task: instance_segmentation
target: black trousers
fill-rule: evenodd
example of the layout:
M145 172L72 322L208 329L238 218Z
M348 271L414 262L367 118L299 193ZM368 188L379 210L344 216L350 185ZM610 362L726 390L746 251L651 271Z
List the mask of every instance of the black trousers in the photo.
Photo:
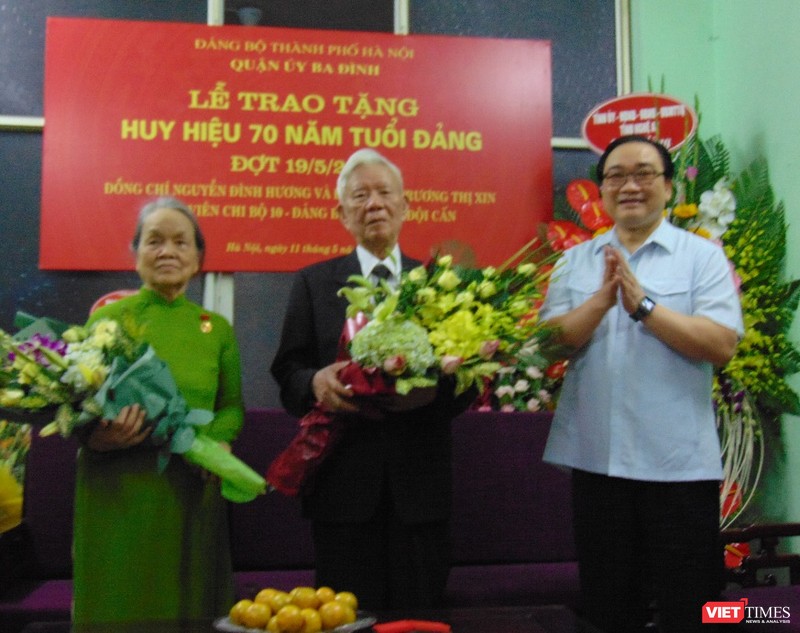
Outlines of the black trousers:
M359 607L374 611L416 608L433 608L441 605L450 567L450 526L448 520L413 524L405 523L397 517L389 497L386 493L383 502L374 516L367 522L352 523L313 521L312 528L315 550L316 586L328 585L337 591L352 591L359 598Z
M652 482L623 479L573 470L572 485L575 537L579 564L584 617L606 633L641 633L653 614L660 633L710 633L715 627L701 623L703 603L718 600L723 581L723 549L719 543L719 481L667 482Z

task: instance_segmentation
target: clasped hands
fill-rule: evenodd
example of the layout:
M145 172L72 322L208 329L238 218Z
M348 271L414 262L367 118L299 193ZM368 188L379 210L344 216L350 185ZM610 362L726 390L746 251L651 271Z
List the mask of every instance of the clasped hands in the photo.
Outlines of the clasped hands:
M598 294L604 299L606 310L611 308L616 304L618 296L621 301L624 309L629 314L633 313L646 295L625 258L618 250L610 246L604 246L604 252L605 266L602 285Z

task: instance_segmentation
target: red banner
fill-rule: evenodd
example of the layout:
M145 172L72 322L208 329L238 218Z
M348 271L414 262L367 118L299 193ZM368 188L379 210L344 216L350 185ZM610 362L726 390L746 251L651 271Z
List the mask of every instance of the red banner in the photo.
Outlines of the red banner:
M192 24L51 18L47 19L40 266L47 269L128 270L134 266L129 246L138 209L144 202L161 195L177 196L193 208L207 237L206 271L287 271L353 249L352 239L337 219L335 181L344 161L356 148L373 147L402 168L411 209L400 239L405 250L421 258L440 246L473 254L480 265L497 264L535 235L536 224L552 216L550 42L291 29L205 26Z

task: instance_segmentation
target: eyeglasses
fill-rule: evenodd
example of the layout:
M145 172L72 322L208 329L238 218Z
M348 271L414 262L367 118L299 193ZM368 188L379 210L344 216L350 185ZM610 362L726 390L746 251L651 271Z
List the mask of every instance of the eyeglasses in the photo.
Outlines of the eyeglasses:
M629 173L621 172L613 172L605 174L602 180L610 189L618 189L625 185L629 178L632 178L637 186L644 187L651 185L657 177L664 175L664 172L658 172L653 169L643 168Z

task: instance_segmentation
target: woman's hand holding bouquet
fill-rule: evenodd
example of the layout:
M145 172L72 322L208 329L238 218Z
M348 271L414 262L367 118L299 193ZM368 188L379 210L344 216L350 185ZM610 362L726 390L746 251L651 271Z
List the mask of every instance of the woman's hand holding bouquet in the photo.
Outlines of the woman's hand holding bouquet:
M58 434L67 438L80 429L86 431L105 420L115 420L123 410L130 414L134 405L142 408L148 428L149 441L160 447L157 468L164 471L172 454L181 454L188 461L220 477L223 496L231 501L242 502L251 500L266 491L266 483L262 477L227 451L217 442L196 431L214 418L213 411L189 408L180 392L169 369L149 345L140 342L140 332L131 319L122 324L113 320L99 320L90 327L68 326L49 319L41 319L33 322L13 337L0 330L0 417L22 422L29 422L41 427L40 436Z

